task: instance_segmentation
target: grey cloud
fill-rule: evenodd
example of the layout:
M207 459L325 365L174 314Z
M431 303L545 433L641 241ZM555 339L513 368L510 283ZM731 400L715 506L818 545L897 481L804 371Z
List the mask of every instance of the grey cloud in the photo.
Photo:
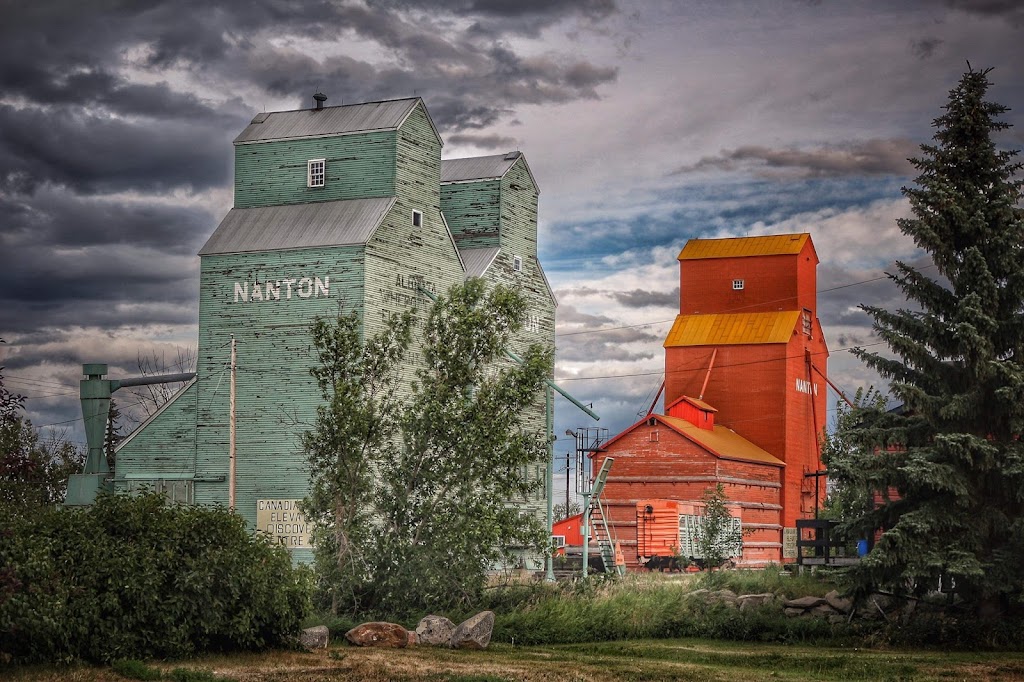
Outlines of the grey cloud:
M926 59L932 57L936 50L944 41L937 38L923 38L910 40L910 47L913 54L920 59Z
M612 324L614 320L606 316L589 314L580 311L571 305L562 303L557 310L557 321L559 325L567 324L580 325L590 328L595 328L607 324ZM556 292L556 297L562 295L563 291Z
M913 175L913 167L906 159L920 152L916 142L905 139L873 139L869 140L808 150L790 148L782 149L751 145L723 151L717 156L701 158L697 163L677 169L673 174L686 174L707 171L744 171L769 177L796 177L800 178L866 175Z
M1014 27L1024 26L1024 9L1019 0L944 0L946 5L955 9L976 15L1000 17L1004 19Z
M615 292L610 292L614 299L624 306L632 308L657 307L668 307L673 308L679 305L679 288L677 287L671 291L666 292L635 289L631 291Z
M635 349L627 347L628 344L650 344L661 341L661 336L650 331L644 327L621 327L608 329L593 329L583 333L567 335L557 338L557 346L556 353L557 359L565 361L587 361L591 362L610 361L627 362L652 359L656 356L652 351L645 349Z
M462 133L457 133L446 137L446 142L452 144L471 145L480 148L488 149L503 150L517 146L517 140L513 138L495 134L485 135L481 135Z

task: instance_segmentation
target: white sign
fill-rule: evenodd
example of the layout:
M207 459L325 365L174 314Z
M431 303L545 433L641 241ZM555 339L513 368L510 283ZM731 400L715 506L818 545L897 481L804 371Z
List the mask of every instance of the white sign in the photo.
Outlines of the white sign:
M803 393L816 396L818 393L818 385L819 384L797 378L795 381L795 386L797 391Z
M793 559L797 558L797 529L794 527L787 527L783 529L782 556L785 559Z
M299 508L300 499L265 499L257 501L257 529L270 535L275 541L289 549L311 549L311 527L304 515Z

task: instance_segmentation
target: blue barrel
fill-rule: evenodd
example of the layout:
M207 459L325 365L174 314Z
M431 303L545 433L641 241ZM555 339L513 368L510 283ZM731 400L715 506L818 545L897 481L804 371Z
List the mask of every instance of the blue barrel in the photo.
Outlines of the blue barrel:
M857 553L858 557L864 557L868 552L868 542L866 539L862 539L857 542Z

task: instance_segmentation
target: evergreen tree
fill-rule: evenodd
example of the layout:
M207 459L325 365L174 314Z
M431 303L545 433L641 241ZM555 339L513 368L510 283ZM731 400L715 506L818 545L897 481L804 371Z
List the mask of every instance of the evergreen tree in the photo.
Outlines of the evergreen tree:
M878 335L888 344L895 358L859 351L858 356L890 381L891 394L904 404L899 411L862 410L853 436L859 448L844 475L846 483L877 491L880 502L855 522L861 531L884 530L877 544L854 573L862 590L875 587L926 592L944 580L983 615L1021 606L1024 589L1024 434L1024 213L1020 206L1022 187L1014 151L999 151L991 136L1010 125L997 119L1008 108L985 100L990 72L969 69L951 92L943 114L934 121L934 145L922 145L923 156L911 160L920 173L913 188L904 188L915 217L898 221L901 229L932 257L938 279L900 262L892 278L916 308L891 311L865 305Z

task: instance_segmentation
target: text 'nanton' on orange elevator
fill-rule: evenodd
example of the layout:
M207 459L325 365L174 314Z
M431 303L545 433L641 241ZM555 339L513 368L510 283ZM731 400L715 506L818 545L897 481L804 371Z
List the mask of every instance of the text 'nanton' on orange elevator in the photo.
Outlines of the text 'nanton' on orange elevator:
M816 486L815 473L821 471L820 440L826 425L827 348L817 316L816 269L819 261L808 233L753 237L689 240L680 254L680 311L665 341L665 415L650 415L611 440L595 456L595 470L605 456L616 457L603 495L609 500L608 524L615 526L625 546L631 544L642 524L640 508L657 508L642 502L648 498L686 503L700 500L701 492L722 483L744 529L742 564L753 565L783 560L784 529L794 529L797 519L812 518L825 496L825 479Z

